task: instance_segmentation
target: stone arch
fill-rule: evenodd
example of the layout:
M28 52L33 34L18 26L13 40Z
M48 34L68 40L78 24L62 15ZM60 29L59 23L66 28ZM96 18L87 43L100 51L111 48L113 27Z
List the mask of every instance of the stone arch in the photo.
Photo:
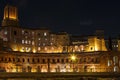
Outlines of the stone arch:
M48 69L46 65L41 65L41 72L48 72Z
M24 57L22 60L23 64L25 61Z

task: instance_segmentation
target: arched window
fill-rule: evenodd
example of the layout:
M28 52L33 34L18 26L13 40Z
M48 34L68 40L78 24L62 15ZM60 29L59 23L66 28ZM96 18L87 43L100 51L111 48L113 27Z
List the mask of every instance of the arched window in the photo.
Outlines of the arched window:
M50 62L50 59L47 59L47 62Z
M33 57L32 61L34 64L35 61Z
M118 72L119 70L118 66L114 66L114 72Z
M68 61L70 60L66 59L66 63L70 62Z
M11 58L10 57L8 61L11 62Z
M61 60L57 59L57 63L61 62L59 61Z
M19 59L18 57L17 62L20 62L20 58Z
M38 57L37 61L39 64L40 61Z
M25 62L25 61L24 57L22 61Z
M15 58L13 58L13 62L15 62Z
M52 59L52 63L55 63L55 59Z
M42 59L42 62L45 63L45 59Z
M86 58L84 58L84 62L86 62Z
M93 59L92 57L91 62L94 62L94 58Z
M64 63L64 59L63 60L62 58L61 63Z
M29 64L29 57L27 60Z
M111 66L112 64L112 60L108 60L108 66Z
M82 63L82 58L81 59L80 57L79 62Z
M7 58L5 58L5 63L7 60Z
M3 57L1 57L1 61L3 61Z
M118 56L114 56L113 59L114 65L118 63Z

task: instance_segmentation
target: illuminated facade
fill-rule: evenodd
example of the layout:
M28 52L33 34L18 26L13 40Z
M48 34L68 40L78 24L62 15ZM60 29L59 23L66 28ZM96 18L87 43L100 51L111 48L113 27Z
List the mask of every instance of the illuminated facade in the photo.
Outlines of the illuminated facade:
M33 29L29 29L23 28L18 25L18 15L17 8L12 6L7 5L4 9L4 17L2 23L2 25L3 39L6 44L6 46L10 47L13 51L27 52L42 53L51 53L70 52L79 52L86 51L84 52L95 51L107 51L106 46L105 48L104 38L100 39L99 40L96 36L88 37L88 44L86 45L80 45L76 44L75 46L70 45L70 38L69 34L65 32L57 33L56 34L52 33L49 29L45 28Z
M107 47L106 49L104 38L100 38L100 39L96 36L83 36L85 37L77 36L73 36L71 39L71 44L70 45L72 49L70 49L74 52L86 52L99 51L107 51Z
M5 31L4 32L3 35L4 33L3 39L6 44L6 46L10 47L13 51L27 52L42 53L49 53L53 52L51 53L70 52L82 52L99 51L107 51L107 48L106 50L104 39L99 39L95 36L89 36L87 40L87 44L80 44L77 42L73 42L72 46L70 43L71 42L69 38L70 38L69 34L68 34L64 32L56 34L51 33L51 31L47 29L43 28L42 30L42 28L37 30L36 28L35 30L29 29L25 29L17 27L5 26L1 28Z
M8 72L74 72L72 71L78 72L82 71L93 72L97 71L102 72L112 70L114 71L118 71L120 66L120 59L119 61L117 57L120 57L120 56L115 57L114 59L109 56L109 51L108 53L105 45L105 42L103 37L99 38L98 36L89 36L85 39L87 40L80 40L74 39L77 41L74 41L70 40L75 38L73 37L71 37L68 33L64 32L56 33L52 33L49 29L45 28L33 29L27 28L23 28L18 25L18 19L17 8L9 5L7 5L4 9L4 17L2 23L2 27L0 35L1 39L1 45L0 63L0 67ZM71 53L72 55L74 52L75 56L71 57ZM118 67L114 70L114 65L115 67L117 66ZM107 58L104 60L105 56ZM109 70L104 70L107 69ZM108 64L109 62L109 66Z
M0 58L0 70L6 70L6 72L119 72L120 70L120 57L119 52L107 52L109 51L101 52L84 52L72 54L70 53L55 53L57 54L41 53L42 54L37 53L35 54L23 52L24 53L19 52L15 52L13 51L9 52L1 51Z

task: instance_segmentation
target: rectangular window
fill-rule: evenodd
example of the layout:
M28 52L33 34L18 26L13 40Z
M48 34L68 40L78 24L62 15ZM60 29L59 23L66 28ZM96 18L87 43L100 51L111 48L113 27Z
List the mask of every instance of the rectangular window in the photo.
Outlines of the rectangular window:
M40 49L42 48L38 47L38 51L42 50Z
M22 40L22 44L24 44L24 40Z
M28 44L28 41L26 39L25 43Z
M44 32L44 36L47 36L47 34L48 33Z
M24 34L24 30L22 30L22 34Z
M40 40L40 38L37 39Z
M35 44L33 40L32 43L33 46Z
M31 41L29 39L29 44L31 44Z
M45 46L45 43L43 43L43 46Z

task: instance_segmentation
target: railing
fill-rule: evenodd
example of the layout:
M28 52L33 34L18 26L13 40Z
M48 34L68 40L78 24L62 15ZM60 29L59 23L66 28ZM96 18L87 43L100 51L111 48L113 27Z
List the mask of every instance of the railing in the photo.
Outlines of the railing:
M56 68L57 72L118 72L120 71L115 71L111 68L88 68L86 69L82 68L60 68L59 70L57 69Z
M2 73L2 71L7 72L55 72L53 73L58 72L120 72L120 70L118 70L114 71L113 68L85 68L87 69L83 68L48 68L50 69L46 68L41 68L43 69L37 68L32 69L34 68L16 68L18 69L13 69L1 70Z

